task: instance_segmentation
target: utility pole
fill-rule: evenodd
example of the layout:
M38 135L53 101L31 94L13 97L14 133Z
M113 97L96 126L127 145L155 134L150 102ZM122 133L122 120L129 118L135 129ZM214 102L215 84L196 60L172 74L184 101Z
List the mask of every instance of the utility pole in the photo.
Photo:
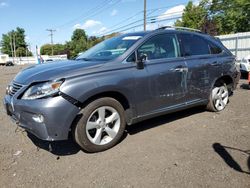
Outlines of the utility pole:
M15 38L15 34L14 32L13 38L13 42L14 56L15 57L14 61L15 63L16 57L16 43Z
M28 45L26 45L26 60L28 57Z
M13 45L11 34L9 36L10 40L10 44L12 57L13 62L14 64L14 58Z
M52 53L52 57L53 55L53 40L54 32L57 31L52 29L47 29L47 31L50 32L49 36L51 37L51 41Z
M147 8L146 4L146 0L144 0L144 31L146 31L146 18L147 20L146 15L146 6Z
M28 52L31 52L31 44L29 42L27 46ZM28 65L29 63L29 57L27 57Z

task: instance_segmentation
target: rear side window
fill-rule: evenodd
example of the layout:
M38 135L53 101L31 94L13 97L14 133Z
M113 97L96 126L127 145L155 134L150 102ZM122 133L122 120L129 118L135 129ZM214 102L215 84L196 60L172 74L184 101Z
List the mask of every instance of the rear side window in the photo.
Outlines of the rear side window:
M210 51L208 43L202 38L198 36L190 34L182 34L178 36L181 42L183 50L183 56L190 56L201 55L205 55L210 54Z
M209 46L211 54L220 54L222 51L222 49L216 45L211 42L210 41Z
M172 58L179 57L179 50L177 40L175 35L169 34L159 34L161 35L157 35L151 38L138 49L138 56L142 55L142 54L146 55L148 60L158 59L167 58Z

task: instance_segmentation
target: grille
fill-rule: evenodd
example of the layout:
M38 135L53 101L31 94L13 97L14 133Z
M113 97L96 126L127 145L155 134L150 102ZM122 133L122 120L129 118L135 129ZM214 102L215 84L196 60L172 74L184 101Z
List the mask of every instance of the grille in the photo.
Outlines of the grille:
M12 82L12 83L9 87L9 95L12 96L16 94L22 87L23 86L14 82Z

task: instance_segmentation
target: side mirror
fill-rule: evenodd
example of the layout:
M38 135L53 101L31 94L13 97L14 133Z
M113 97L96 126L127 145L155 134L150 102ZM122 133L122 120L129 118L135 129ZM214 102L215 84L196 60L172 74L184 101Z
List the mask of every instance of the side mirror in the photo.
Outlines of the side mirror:
M138 69L144 69L144 64L147 58L147 55L145 54L140 54L140 55L137 61L136 60L137 68Z

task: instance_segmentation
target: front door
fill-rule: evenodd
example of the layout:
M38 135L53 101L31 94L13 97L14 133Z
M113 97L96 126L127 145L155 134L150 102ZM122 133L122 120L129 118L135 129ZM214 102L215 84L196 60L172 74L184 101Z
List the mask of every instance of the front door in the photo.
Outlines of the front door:
M136 90L136 95L138 99L137 108L138 115L146 114L150 113L154 113L167 110L178 106L185 103L186 99L187 86L186 82L187 72L187 68L185 63L184 58L180 57L179 45L175 34L160 34L151 38L142 45L137 51L138 56L142 55L142 54L147 56L144 69L135 72L135 80Z

